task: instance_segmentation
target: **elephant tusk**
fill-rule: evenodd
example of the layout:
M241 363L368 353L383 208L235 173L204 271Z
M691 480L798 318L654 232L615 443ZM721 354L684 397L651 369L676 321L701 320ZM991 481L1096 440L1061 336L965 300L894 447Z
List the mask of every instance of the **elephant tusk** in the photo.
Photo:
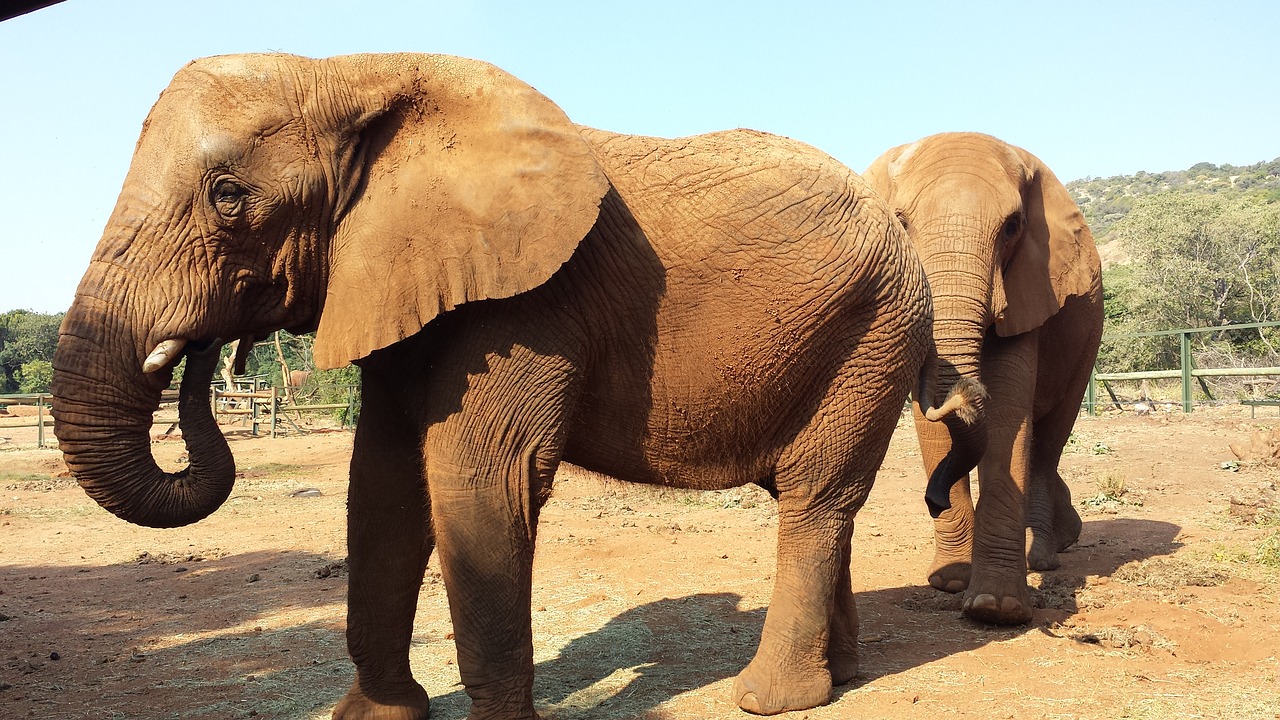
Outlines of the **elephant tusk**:
M159 343L143 363L142 368L144 373L152 373L167 365L187 344L187 339L169 339Z

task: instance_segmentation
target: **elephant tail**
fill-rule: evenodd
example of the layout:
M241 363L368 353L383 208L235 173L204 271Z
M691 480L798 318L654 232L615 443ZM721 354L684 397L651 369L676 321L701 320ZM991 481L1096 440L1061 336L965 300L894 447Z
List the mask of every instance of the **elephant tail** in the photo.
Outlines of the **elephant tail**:
M953 415L966 426L976 425L985 418L985 404L988 398L986 388L977 380L961 377L952 387L946 399L939 408L922 408L922 412L930 422L944 421Z
M953 485L967 475L976 465L986 450L987 434L985 407L988 401L987 391L981 382L971 377L960 376L954 380L944 401L940 406L934 407L932 402L936 399L938 357L932 347L921 371L915 399L918 411L928 422L941 422L945 424L951 439L951 446L945 457L931 473L926 487L925 500L931 515L936 518L950 506L950 492Z
M956 419L964 426L971 427L985 423L985 406L988 400L988 394L984 385L974 378L960 376L954 382L941 406L934 407L938 383L937 377L939 360L935 349L931 342L928 356L920 371L917 390L914 399L921 415L931 422L952 421L947 423L950 427Z

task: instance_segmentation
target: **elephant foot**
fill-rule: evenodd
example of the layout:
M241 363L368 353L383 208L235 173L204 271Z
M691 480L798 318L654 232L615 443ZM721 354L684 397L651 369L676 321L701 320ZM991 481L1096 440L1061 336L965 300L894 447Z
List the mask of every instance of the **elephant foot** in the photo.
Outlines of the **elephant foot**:
M1056 509L1054 520L1053 535L1056 551L1060 552L1075 544L1078 540L1082 529L1082 521L1077 511L1068 501L1065 505L1060 502Z
M828 668L830 673L832 686L840 686L852 682L857 676L859 672L859 663L856 653L839 652L829 651L828 656Z
M805 672L790 664L785 667L785 675L782 667L766 671L756 659L736 677L732 693L735 701L743 711L760 715L769 715L812 708L829 703L832 689L832 674L823 668L812 668Z
M1017 586L1002 590L994 588L975 588L966 593L963 603L962 614L971 619L988 624L1011 625L1025 624L1031 620L1033 608L1030 599L1030 594L1024 579Z
M971 575L971 563L967 561L963 562L935 562L934 568L930 572L928 580L930 585L936 589L953 594L963 592L968 588Z
M1033 542L1027 556L1027 561L1029 569L1039 572L1053 570L1059 568L1061 564L1057 552L1051 551L1041 546L1041 544Z
M377 694L380 700L374 700L361 689L358 678L356 682L335 708L332 715L333 720L426 720L429 716L429 698L425 690L415 682L402 683L391 689L380 689Z

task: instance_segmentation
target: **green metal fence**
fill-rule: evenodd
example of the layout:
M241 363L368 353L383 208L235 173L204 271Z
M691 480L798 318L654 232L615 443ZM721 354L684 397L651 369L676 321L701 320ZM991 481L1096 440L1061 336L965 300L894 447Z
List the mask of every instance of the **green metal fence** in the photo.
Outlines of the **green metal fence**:
M1280 327L1280 322L1265 322L1135 333L1121 333L1104 335L1103 342L1118 340L1179 336L1180 362L1178 369L1155 370L1121 373L1106 373L1094 368L1085 399L1087 409L1090 414L1097 414L1097 388L1100 382L1115 405L1121 403L1107 383L1115 381L1154 379L1181 379L1181 398L1183 412L1189 413L1193 411L1193 381L1199 383L1206 395L1211 396L1204 378L1234 376L1280 376L1280 367L1195 368L1191 351L1191 337L1196 334L1275 327Z

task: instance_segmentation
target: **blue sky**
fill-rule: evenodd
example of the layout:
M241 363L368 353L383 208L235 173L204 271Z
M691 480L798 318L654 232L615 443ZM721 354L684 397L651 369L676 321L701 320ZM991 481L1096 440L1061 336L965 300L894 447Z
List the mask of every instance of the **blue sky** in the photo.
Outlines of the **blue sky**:
M314 56L383 51L441 52L479 58L498 65L542 90L578 122L621 132L676 136L735 127L752 127L804 140L860 171L887 148L945 130L975 130L994 134L1040 155L1062 179L1180 169L1202 161L1243 165L1280 157L1280 2L1244 2L805 2L599 2L507 0L346 0L222 0L217 2L70 0L0 24L0 129L4 150L0 189L0 309L65 310L119 192L142 120L175 71L191 58L233 52L282 51Z

